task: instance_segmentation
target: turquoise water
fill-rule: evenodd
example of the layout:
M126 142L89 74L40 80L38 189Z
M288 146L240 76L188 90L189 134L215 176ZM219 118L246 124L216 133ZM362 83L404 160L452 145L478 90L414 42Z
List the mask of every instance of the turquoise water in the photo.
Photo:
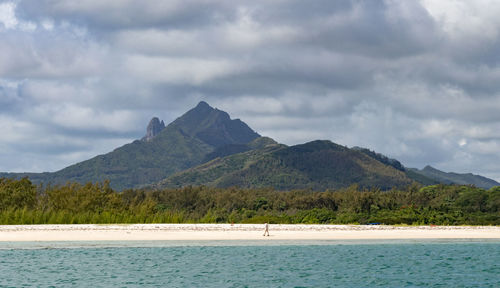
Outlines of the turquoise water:
M257 242L231 241L211 242L116 242L100 243L96 242L36 243L0 243L0 287L500 287L500 241L480 241L474 242L462 241L446 242L432 241L340 242L328 241L306 242L275 242L271 241Z

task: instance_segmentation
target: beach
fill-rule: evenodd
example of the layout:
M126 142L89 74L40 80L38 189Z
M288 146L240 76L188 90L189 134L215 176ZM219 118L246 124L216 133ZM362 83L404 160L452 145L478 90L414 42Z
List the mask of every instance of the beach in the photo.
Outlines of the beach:
M199 240L335 240L355 240L426 239L500 239L500 226L405 226L371 225L290 225L269 224L269 230L270 236L263 236L265 225L261 224L160 224L104 225L82 224L80 225L0 225L0 241L114 241Z

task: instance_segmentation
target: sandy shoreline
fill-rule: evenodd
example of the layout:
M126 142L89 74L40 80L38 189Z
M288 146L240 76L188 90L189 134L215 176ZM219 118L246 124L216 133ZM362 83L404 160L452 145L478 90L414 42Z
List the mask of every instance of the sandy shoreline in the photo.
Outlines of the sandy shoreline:
M260 224L146 224L120 225L92 225L0 225L0 241L133 241L176 240L351 240L367 240L371 239L378 240L401 239L500 239L500 226L393 226L379 225L375 226L353 225L269 225L270 237L263 237L264 225Z

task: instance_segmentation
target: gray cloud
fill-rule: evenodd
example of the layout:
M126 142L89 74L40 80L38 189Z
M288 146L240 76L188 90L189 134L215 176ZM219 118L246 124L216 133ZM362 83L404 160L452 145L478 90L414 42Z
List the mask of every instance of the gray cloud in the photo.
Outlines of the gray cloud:
M498 149L500 145L500 71L498 55L500 24L497 17L500 5L453 1L259 1L101 1L13 0L15 14L4 15L8 25L0 23L0 122L6 136L0 140L1 171L54 170L112 149L142 136L146 124L153 115L170 122L202 99L226 111L236 118L240 118L260 133L289 145L317 139L330 139L341 144L363 146L399 159L407 166L423 167L426 163L450 171L479 173L500 180Z

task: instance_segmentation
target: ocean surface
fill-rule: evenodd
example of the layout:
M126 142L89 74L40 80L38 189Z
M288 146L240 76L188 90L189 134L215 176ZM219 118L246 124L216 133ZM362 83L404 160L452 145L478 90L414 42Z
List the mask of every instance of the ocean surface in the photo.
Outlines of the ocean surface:
M500 287L500 241L459 241L405 241L265 241L255 242L247 241L121 242L8 242L0 243L0 287Z

